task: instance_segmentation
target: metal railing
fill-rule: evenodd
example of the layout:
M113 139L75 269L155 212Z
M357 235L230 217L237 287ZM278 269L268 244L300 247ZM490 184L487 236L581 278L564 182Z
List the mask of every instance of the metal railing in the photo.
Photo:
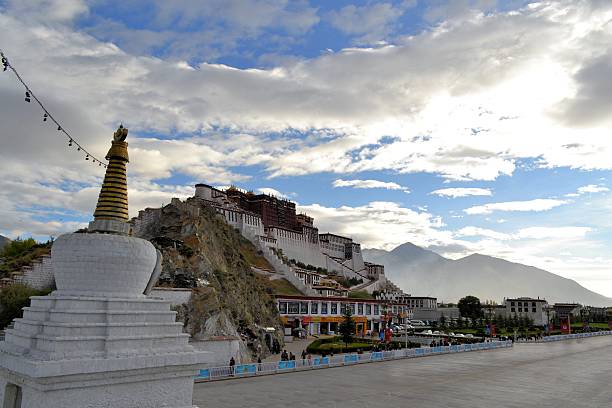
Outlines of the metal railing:
M539 340L539 342L551 342L558 341L575 339L600 336L612 335L612 330L607 331L601 331L595 332L579 333L562 335L558 335L546 336Z
M195 379L196 383L234 378L241 378L309 370L376 362L401 359L422 357L434 355L496 349L512 347L512 341L497 341L492 342L432 347L426 347L388 351L378 351L359 354L355 353L324 357L315 357L310 359L259 363L252 363L201 369Z

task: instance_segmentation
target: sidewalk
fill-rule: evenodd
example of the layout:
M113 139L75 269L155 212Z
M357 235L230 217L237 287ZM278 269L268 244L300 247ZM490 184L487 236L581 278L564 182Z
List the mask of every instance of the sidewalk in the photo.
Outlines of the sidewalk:
M301 355L302 351L306 349L308 345L318 339L314 337L310 336L305 339L294 339L294 341L289 343L285 343L284 347L281 349L281 353L283 349L294 354L296 357L296 359L301 359ZM280 361L280 354L272 354L261 361L264 362L273 362Z

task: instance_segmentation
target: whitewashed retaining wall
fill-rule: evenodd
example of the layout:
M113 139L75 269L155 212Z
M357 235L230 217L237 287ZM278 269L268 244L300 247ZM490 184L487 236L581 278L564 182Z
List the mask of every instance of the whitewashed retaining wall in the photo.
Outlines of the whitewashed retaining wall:
M49 289L55 286L55 282L52 263L50 256L44 256L40 261L33 263L31 267L24 267L22 270L22 274L14 277L14 281L39 290L45 289Z
M191 298L192 294L192 290L188 288L170 288L154 287L150 294L150 297L164 299L162 300L169 301L173 307L174 306L185 304L189 302Z

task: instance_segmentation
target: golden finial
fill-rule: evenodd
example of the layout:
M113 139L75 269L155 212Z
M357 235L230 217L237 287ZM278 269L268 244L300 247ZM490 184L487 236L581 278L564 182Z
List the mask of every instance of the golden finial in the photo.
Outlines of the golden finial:
M129 230L128 219L129 221L128 210L127 173L126 165L129 161L128 150L128 144L125 140L129 130L121 125L114 133L113 139L111 147L106 156L109 163L107 167L105 176L94 215L94 222L90 223L89 231L98 232L113 232L126 234Z

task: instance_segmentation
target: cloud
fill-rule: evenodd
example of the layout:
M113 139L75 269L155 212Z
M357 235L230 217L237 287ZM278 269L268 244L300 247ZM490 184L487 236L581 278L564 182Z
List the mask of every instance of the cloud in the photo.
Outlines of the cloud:
M491 196L492 194L491 190L486 188L445 188L443 189L439 189L431 192L430 194L455 198L459 197L472 196Z
M282 50L285 44L295 42L294 36L305 34L320 21L316 7L310 7L307 1L263 0L240 1L236 0L209 0L204 2L184 0L167 1L163 0L150 0L144 5L139 1L132 1L113 4L97 3L98 8L113 7L112 19L104 17L104 13L83 23L85 31L101 40L114 42L126 51L140 55L153 54L171 58L194 59L212 61L227 55L235 56L239 48L256 42L257 46L267 45ZM146 14L146 23L135 28L132 19L123 16Z
M513 211L524 212L537 212L549 210L567 203L567 201L552 199L533 199L535 200L523 201L517 201L494 203L487 204L478 206L474 206L464 210L464 212L471 215L484 214L489 214L495 211L505 211L509 212Z
M76 18L89 13L89 8L85 0L8 0L6 8L12 14L20 17L26 19L43 21L46 23L55 23L70 22Z
M411 192L409 189L396 183L392 182L385 182L377 180L358 180L360 179L349 180L337 179L332 184L334 188L343 187L350 187L358 189L376 189L401 190L407 193Z
M503 240L501 241L512 239L510 235L488 229L471 226L466 226L468 227L464 227L457 231L457 235L463 237L468 237L479 236L496 239L497 240Z
M590 184L590 185L583 186L578 188L577 192L580 194L606 192L610 191L608 187L603 186L599 185Z
M540 3L510 12L456 15L417 34L395 39L393 44L377 48L351 48L309 59L302 58L266 69L238 69L224 65L168 60L134 54L69 27L44 26L23 19L9 9L0 19L9 54L19 49L17 64L26 76L45 86L45 95L61 95L54 107L67 110L70 105L90 122L86 127L105 128L123 119L136 135L139 130L147 133L150 152L143 152L150 174L166 175L193 169L189 175L216 176L222 183L246 179L230 170L229 166L260 165L272 177L310 174L320 172L350 173L386 170L401 173L430 172L451 180L493 180L502 175L512 175L518 158L539 158L539 166L571 166L577 168L610 168L611 145L605 128L576 129L550 115L553 106L572 96L575 70L586 60L581 50L599 50L593 35L608 35L593 28L603 12L585 4L561 3L547 5ZM183 2L159 2L152 8L161 31L174 20L177 27L186 27L212 14L254 32L295 18L310 21L300 25L302 32L315 24L317 12L303 2L294 7L284 2L253 3L227 2L216 12L215 3L199 5ZM199 167L163 159L168 134L194 135L173 147L185 157L193 150L205 159ZM228 150L219 138L207 138L221 128L227 139L249 136L253 142ZM10 100L9 86L3 85L0 92ZM151 141L159 134L158 148ZM212 160L206 160L205 146ZM381 136L392 136L391 143ZM580 16L580 31L575 17ZM527 93L535 97L524 100Z
M396 203L390 202L377 201L371 202L366 205L353 207L349 206L328 207L317 204L298 206L298 210L314 217L316 225L320 232L331 232L352 237L364 247L373 247L391 249L398 245L409 241L422 246L449 244L453 242L451 234L440 230L443 224L441 219L427 212L405 208Z
M515 236L518 239L542 239L549 238L562 239L583 238L587 233L592 231L592 228L588 227L531 227L520 229Z
M612 108L612 102L609 96L612 92L612 85L609 80L612 75L612 50L609 48L605 54L586 61L574 76L576 84L576 91L574 96L565 99L558 104L558 117L570 126L581 126L588 127L601 122L609 122L609 113ZM602 40L605 38L603 33L593 34ZM604 30L609 34L610 30Z
M257 191L258 192L262 194L265 194L273 196L280 198L285 198L285 199L289 198L289 196L275 189L267 187L262 187L264 188L258 188Z
M533 227L523 228L513 233L504 233L484 228L470 226L466 226L457 231L457 236L464 237L482 237L489 238L500 241L538 239L575 239L582 238L593 229L589 227Z
M416 5L416 1L404 1L396 6L388 2L370 4L363 6L348 5L338 10L330 11L326 16L331 25L348 35L358 36L357 43L370 43L386 39L393 30L395 24L400 19L407 9Z

